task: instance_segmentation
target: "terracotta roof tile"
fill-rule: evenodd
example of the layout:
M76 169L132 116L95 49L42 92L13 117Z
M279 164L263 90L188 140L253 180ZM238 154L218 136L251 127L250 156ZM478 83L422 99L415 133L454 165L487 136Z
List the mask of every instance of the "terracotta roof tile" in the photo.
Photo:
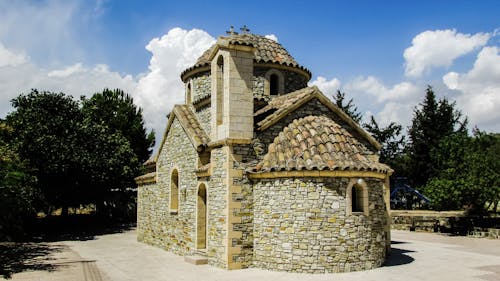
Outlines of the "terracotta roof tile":
M201 126L196 117L196 116L192 111L187 105L176 105L173 110L174 114L179 120L182 126L197 149L202 146L206 146L210 141L208 136Z
M236 34L225 37L220 37L223 39L227 39L231 45L242 45L253 46L255 49L255 57L254 61L258 63L275 63L299 68L310 74L310 71L298 64L295 60L283 46L277 42L260 35L252 34ZM211 61L210 60L212 53L217 48L217 43L212 46L201 55L193 66L185 70L181 76L185 73L195 68L210 65Z
M354 170L386 172L391 171L388 166L377 161L370 160L369 154L371 154L367 148L355 138L345 129L331 119L323 115L321 116L307 116L303 118L293 120L288 126L284 128L269 146L268 152L261 161L250 172L260 172L300 170L304 169L311 170L322 170L326 169L333 170Z

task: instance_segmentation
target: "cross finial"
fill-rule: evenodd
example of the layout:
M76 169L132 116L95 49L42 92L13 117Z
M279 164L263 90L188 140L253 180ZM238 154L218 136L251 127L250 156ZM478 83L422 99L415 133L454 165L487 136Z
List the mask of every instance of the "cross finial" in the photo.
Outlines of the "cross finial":
M234 31L234 26L230 26L230 27L229 31L226 31L226 34L231 35L237 35L238 33Z
M243 35L244 34L248 34L250 30L245 24L244 26L240 28L240 29Z

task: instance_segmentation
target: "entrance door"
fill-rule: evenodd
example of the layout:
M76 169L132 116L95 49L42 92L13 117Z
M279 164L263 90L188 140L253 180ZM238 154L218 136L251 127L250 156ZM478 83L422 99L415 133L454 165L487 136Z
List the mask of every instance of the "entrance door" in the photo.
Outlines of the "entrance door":
M197 249L206 249L206 219L207 215L206 200L207 196L206 195L206 189L205 184L201 184L198 189L197 204Z

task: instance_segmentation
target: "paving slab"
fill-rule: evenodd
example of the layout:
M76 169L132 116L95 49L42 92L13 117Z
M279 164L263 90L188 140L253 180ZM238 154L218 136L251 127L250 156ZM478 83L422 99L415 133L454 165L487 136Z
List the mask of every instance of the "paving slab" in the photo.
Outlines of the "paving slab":
M392 231L392 253L384 267L367 271L330 274L306 274L279 272L274 272L255 268L230 271L206 265L196 265L186 262L184 257L173 254L156 247L137 242L135 230L120 233L98 236L94 240L82 241L66 241L47 244L58 249L47 256L39 257L40 264L47 263L51 265L50 270L31 270L14 274L11 280L15 281L36 280L44 281L49 280L119 281L138 280L150 281L171 280L198 280L202 281L219 280L235 280L312 281L333 280L337 281L402 280L473 280L500 281L500 240L463 237L452 237L439 234Z
M214 280L271 280L275 281L312 280L347 280L351 281L362 280L500 280L500 240L483 239L464 237L451 237L438 234L392 231L392 237L393 241L392 252L386 266L372 270L359 272L328 274L304 274L280 272L274 272L255 268L229 271L206 265L194 265L186 262L184 258L152 246L137 242L135 230L129 232L101 236L96 239L82 242L70 241L65 243L82 257L91 260L96 260L96 264L100 271L111 280L201 280L205 281Z

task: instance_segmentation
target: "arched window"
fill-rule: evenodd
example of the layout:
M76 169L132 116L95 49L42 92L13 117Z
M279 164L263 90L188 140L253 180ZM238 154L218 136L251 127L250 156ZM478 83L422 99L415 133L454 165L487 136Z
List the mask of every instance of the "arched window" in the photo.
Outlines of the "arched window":
M206 249L206 237L207 231L206 233L207 211L207 193L205 183L201 183L198 188L197 201L197 219L196 234L197 238L196 247L198 249Z
M284 93L284 78L282 72L276 69L270 69L270 70L266 72L265 76L264 89L264 94L267 95L274 96L279 95Z
M176 213L178 212L179 198L178 200L179 194L179 177L178 172L175 168L172 172L171 176L170 193L170 212L172 213Z
M363 212L363 196L362 198L363 192L363 188L359 185L355 184L352 188L351 204L352 208L352 212Z
M186 104L190 104L192 102L192 98L191 95L192 97L191 85L191 81L189 81L187 85L186 92Z
M217 71L216 75L217 87L217 102L216 107L217 117L216 115L217 121L217 125L221 125L223 122L224 97L224 91L223 93L224 85L224 60L222 55L220 55L217 60Z
M352 179L349 184L347 188L346 197L346 205L347 209L346 211L347 215L356 214L362 214L367 215L369 214L368 207L368 189L364 180L360 179Z

